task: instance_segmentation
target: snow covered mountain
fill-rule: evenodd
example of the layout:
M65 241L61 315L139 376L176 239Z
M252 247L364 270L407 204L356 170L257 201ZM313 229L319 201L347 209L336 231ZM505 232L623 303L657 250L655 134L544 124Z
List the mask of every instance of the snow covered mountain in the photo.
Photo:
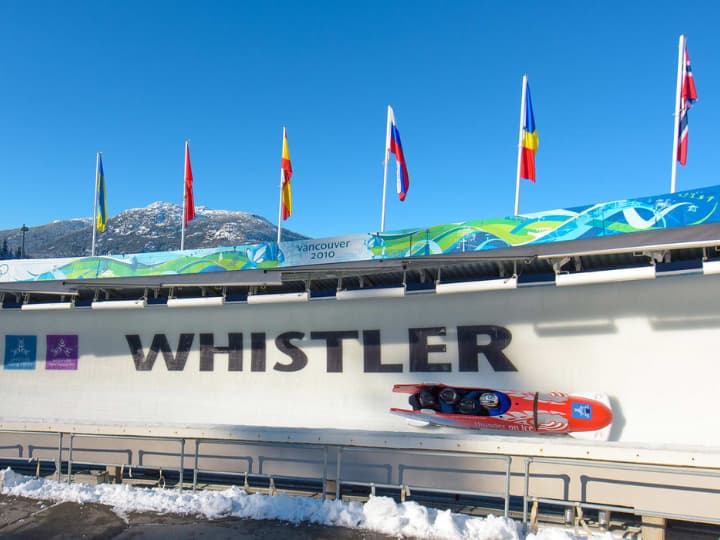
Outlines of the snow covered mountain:
M129 209L109 218L105 232L96 234L96 251L97 255L179 250L182 209L180 205L161 202L155 202L144 208ZM271 241L276 241L277 227L265 218L251 213L221 210L213 210L199 205L196 209L196 217L187 227L185 233L185 249L209 247L230 246ZM92 218L79 218L69 220L55 221L42 226L29 227L25 234L25 254L31 258L84 256L91 254ZM14 256L23 241L21 229L0 230L0 247L4 243ZM299 240L307 237L283 228L283 241Z

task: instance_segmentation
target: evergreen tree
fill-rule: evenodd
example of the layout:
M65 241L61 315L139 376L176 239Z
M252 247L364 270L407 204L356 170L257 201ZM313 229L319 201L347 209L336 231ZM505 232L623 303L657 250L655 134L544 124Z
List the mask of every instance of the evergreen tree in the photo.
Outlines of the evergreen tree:
M0 249L0 259L8 259L10 255L9 248L8 250L7 238L3 239L2 247Z
M22 255L21 248L22 247L18 246L15 253L15 257L14 258L18 259L22 258Z

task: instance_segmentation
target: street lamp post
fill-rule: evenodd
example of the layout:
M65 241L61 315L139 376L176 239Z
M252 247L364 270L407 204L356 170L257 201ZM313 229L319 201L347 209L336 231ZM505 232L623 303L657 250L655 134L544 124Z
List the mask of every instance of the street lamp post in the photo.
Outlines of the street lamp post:
M20 230L22 234L21 247L21 258L25 259L25 233L29 231L29 229L24 223Z

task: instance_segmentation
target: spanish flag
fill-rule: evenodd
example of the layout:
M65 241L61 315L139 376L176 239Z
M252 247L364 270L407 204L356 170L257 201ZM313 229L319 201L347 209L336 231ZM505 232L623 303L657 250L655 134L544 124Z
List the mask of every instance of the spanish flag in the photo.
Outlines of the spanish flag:
M292 192L291 187L292 167L291 163L286 130L287 129L283 128L283 139L281 163L281 214L283 220L287 220L292 213Z
M96 181L97 191L96 195L97 199L96 228L98 232L104 232L106 228L107 218L106 191L105 184L105 180L102 162L102 157L101 153L98 153L97 158Z
M534 116L531 97L529 83L526 87L524 123L523 124L523 131L521 160L520 177L531 180L534 184L536 180L535 157L539 144L539 140L535 124Z

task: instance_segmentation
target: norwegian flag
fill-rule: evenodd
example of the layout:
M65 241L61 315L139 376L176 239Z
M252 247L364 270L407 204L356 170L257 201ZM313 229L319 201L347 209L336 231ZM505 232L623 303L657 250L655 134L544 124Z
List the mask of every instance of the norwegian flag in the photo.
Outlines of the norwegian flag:
M684 49L684 61L682 67L681 92L680 98L679 121L679 133L677 151L677 160L682 166L686 166L688 149L688 111L697 99L697 93L691 67L689 55L686 46Z

